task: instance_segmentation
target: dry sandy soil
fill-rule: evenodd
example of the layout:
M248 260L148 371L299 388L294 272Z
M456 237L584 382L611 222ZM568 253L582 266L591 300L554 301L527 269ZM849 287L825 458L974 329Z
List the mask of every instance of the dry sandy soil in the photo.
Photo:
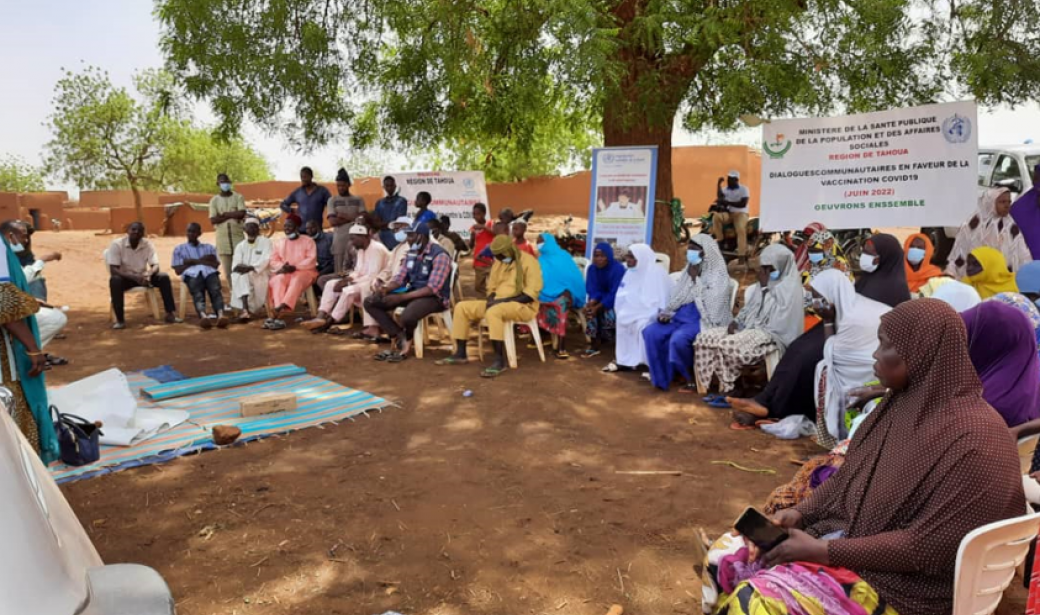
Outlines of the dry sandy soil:
M534 350L522 350L521 367L492 382L478 378L478 367L438 368L430 359L389 366L372 361L373 347L343 338L317 337L298 329L268 333L257 324L204 333L190 323L167 326L153 323L139 297L129 301L126 331L108 329L107 278L99 255L112 237L97 237L88 232L36 233L35 250L61 249L65 258L46 270L53 303L71 305L69 335L49 349L73 361L47 375L52 384L62 384L113 366L131 371L169 363L190 377L289 361L305 366L314 374L388 398L397 404L382 414L83 481L63 488L106 562L139 562L156 568L170 583L180 614L322 614L371 615L394 609L408 615L529 614L602 615L615 602L632 614L699 613L699 583L693 571L695 528L723 532L746 505L761 505L770 490L794 474L789 459L819 452L810 441L781 442L759 432L731 432L728 415L677 392L661 393L635 376L601 374L608 357L539 364ZM618 470L682 470L680 477L621 475ZM1001 612L1023 612L1023 592L1016 589ZM155 239L165 264L179 239ZM726 460L776 474L750 473L715 463Z

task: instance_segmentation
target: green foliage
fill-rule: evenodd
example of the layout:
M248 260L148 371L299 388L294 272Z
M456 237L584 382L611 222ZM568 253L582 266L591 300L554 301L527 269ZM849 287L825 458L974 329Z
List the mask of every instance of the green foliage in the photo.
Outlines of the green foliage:
M27 163L19 157L11 155L0 156L0 192L37 192L45 190L43 170Z
M194 192L211 192L216 190L216 177L218 173L227 173L232 180L237 183L269 180L273 178L266 160L238 136L226 142L218 138L208 130L194 127L182 121L174 131L174 135L164 149L161 164L162 189L173 191Z

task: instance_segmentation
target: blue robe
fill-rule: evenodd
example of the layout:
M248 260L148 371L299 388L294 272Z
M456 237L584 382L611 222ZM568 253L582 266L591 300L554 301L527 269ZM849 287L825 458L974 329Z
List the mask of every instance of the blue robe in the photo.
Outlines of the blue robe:
M644 342L651 381L654 386L664 390L668 389L676 374L680 375L688 381L692 381L691 371L694 357L693 343L701 328L701 318L695 302L681 306L669 323L655 322L647 326L643 331Z

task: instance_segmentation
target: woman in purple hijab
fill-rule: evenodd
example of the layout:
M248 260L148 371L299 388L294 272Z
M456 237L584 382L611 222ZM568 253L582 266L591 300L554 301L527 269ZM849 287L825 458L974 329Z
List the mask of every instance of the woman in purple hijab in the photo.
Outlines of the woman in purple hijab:
M1033 186L1015 201L1010 211L1012 217L1019 228L1034 260L1040 260L1040 163L1034 169Z
M998 301L987 301L961 313L967 329L969 356L983 384L983 397L1004 419L1010 429L1040 417L1040 362L1036 350L1036 339L1032 323L1021 311Z

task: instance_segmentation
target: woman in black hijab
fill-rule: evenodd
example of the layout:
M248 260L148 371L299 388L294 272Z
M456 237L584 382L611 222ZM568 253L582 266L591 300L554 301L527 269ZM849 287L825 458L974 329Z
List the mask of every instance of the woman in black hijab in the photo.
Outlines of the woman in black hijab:
M904 253L899 241L893 235L881 233L873 236L866 241L860 261L861 275L855 284L856 292L866 297L893 307L911 299L907 281L904 263Z

